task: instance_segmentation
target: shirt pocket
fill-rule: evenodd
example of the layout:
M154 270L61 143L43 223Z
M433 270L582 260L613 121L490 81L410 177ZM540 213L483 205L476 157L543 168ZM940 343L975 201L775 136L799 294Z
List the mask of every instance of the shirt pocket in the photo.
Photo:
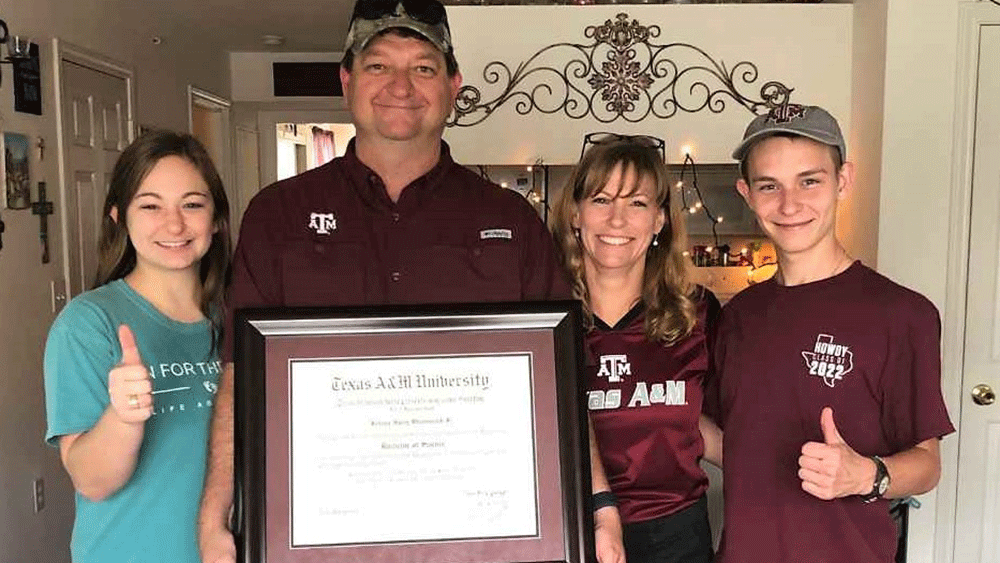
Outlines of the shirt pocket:
M516 301L521 299L520 265L518 249L511 241L503 240L475 241L431 244L425 251L408 256L408 269L421 280L427 280L427 301L442 302Z
M290 306L324 306L357 305L365 303L366 274L367 267L365 247L359 243L347 241L322 241L303 239L289 242L282 254L281 270L283 289L284 304Z

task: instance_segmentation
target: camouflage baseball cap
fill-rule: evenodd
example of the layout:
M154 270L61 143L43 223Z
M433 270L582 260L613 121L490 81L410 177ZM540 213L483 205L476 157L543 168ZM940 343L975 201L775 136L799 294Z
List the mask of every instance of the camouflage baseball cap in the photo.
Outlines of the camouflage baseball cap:
M452 52L450 31L444 6L437 0L357 0L353 11L345 46L345 49L358 53L363 50L374 37L383 31L394 28L404 28L412 30L423 36L445 54Z

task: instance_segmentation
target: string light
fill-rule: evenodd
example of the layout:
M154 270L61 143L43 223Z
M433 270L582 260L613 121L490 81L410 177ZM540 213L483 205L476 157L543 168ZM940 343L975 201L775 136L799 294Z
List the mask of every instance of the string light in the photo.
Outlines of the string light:
M549 167L544 162L542 158L538 156L533 163L525 166L526 171L529 177L524 196L527 200L537 207L543 221L548 221L548 216L551 210L548 204ZM480 164L475 166L481 178L493 182L489 174L488 166ZM506 181L499 181L500 188L510 189L510 183ZM536 181L536 174L540 174L540 182Z
M691 186L697 200L690 204L687 199L687 190L681 190L682 206L692 215L696 213L699 209L703 211L712 224L712 231L714 246L719 247L719 239L717 231L717 225L723 222L723 217L714 215L706 204L698 186L697 170L693 159L691 155L691 147L685 144L681 149L684 154L684 160L681 168L679 186L684 186L685 176L690 166L691 182Z

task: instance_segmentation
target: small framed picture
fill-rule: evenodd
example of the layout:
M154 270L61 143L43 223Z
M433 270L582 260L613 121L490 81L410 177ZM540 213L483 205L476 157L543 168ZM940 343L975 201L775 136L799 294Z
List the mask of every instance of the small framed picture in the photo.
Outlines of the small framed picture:
M2 141L4 157L3 162L2 176L4 180L4 193L1 199L4 206L9 209L25 209L31 207L31 195L30 190L31 182L29 166L30 158L29 145L29 137L25 134L4 132Z

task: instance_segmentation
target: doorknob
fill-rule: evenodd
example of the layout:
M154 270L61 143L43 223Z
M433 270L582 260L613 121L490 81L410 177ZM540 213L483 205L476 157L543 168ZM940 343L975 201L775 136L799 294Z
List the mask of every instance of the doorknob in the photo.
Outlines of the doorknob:
M990 405L994 403L995 399L995 393L989 385L985 384L979 384L973 388L971 393L974 402L979 405Z

